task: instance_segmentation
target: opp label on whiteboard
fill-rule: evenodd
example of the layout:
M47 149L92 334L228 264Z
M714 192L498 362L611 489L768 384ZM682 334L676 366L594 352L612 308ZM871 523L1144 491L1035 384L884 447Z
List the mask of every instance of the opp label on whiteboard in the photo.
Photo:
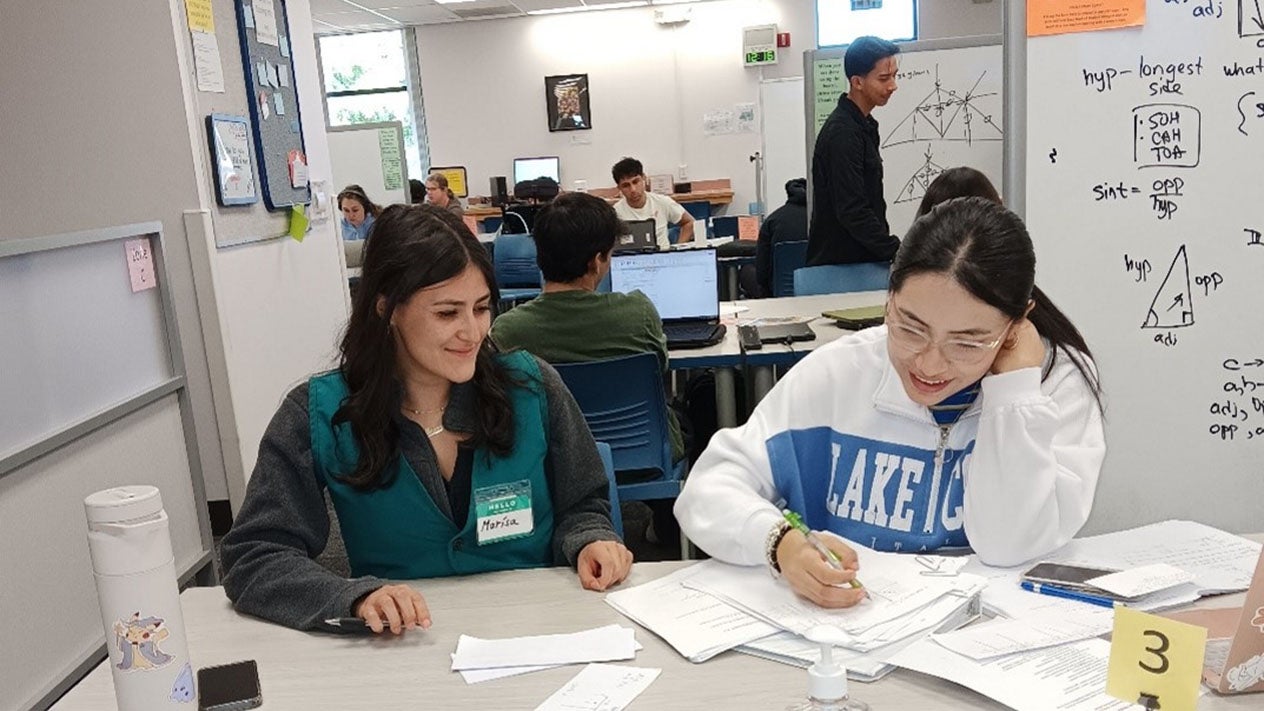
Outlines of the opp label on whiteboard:
M1202 675L1207 632L1205 628L1118 606L1115 612L1106 688L1107 694L1131 703L1137 703L1142 694L1157 697L1163 711L1195 711Z
M132 292L136 293L156 286L156 280L149 238L139 238L125 242L125 249L127 265Z

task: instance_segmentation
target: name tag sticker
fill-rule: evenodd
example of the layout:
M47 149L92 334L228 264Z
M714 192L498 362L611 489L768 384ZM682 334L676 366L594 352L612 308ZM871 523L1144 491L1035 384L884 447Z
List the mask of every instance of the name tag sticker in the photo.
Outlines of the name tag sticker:
M483 545L530 536L534 529L530 480L522 480L511 483L479 488L474 493L478 545Z

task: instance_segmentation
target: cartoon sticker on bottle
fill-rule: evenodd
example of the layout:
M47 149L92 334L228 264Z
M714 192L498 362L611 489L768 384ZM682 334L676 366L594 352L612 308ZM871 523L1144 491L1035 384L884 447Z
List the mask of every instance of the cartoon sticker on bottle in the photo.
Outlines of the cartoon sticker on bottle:
M1264 654L1260 654L1249 659L1229 670L1225 676L1228 682L1229 689L1234 692L1239 692L1247 690L1264 679Z
M171 662L175 658L160 649L159 644L170 635L170 631L163 626L165 619L153 616L141 618L140 612L136 612L127 620L119 619L114 623L115 642L121 653L121 659L117 665L118 669L125 671L148 670L159 669Z
M1250 623L1253 626L1259 629L1261 633L1264 633L1264 606L1257 609Z
M196 687L190 663L186 663L174 682L170 696L171 700L181 703L193 702L196 698Z

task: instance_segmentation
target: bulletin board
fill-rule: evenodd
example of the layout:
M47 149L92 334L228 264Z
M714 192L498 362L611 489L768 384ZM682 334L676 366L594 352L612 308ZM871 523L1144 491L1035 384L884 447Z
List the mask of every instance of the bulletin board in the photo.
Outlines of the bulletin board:
M310 202L305 150L293 67L285 0L235 0L238 28L247 98L253 130L261 188L265 204L269 210L278 210L297 204Z

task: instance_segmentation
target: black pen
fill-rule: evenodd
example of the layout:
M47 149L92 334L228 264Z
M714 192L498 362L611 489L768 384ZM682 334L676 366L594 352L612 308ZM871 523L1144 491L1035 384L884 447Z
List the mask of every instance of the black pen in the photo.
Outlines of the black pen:
M372 631L368 624L364 619L357 617L326 618L323 622L327 625L350 631ZM389 629L389 623L385 622L383 624L384 629Z

